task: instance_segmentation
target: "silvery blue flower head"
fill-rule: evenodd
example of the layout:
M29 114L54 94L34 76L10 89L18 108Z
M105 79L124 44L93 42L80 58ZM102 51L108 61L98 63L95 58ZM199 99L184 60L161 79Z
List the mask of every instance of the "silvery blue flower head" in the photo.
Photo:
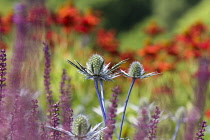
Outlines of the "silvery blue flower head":
M125 77L129 77L137 79L141 79L153 76L158 74L160 73L154 72L146 74L145 73L145 72L142 65L137 61L134 61L130 66L130 67L127 74L125 71L121 70L121 75L122 73Z
M60 127L45 126L48 128L61 132L65 134L71 138L75 139L74 140L78 139L79 140L98 140L98 137L99 139L101 133L107 128L105 127L101 127L102 122L97 124L93 127L90 126L92 125L90 125L87 117L83 115L77 115L79 116L75 117L72 128L72 131L68 131Z
M119 76L117 72L115 72L121 64L125 62L127 60L124 60L111 67L110 69L108 68L110 64L109 62L106 66L104 63L104 59L99 55L97 54L93 54L89 59L86 64L86 67L82 66L79 62L75 61L78 64L75 64L69 60L66 61L71 64L73 66L78 69L78 72L84 75L86 79L93 79L108 80L112 80L114 78Z

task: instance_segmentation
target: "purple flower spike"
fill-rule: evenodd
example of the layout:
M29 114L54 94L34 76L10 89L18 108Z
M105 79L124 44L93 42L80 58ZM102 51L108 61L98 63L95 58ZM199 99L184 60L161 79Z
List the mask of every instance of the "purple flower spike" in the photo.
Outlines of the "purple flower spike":
M6 82L5 74L6 76L6 53L5 49L2 49L0 52L0 106L1 104L2 99L4 96L4 90L6 85L5 80ZM0 110L1 112L1 108Z
M26 52L27 45L26 43L28 32L28 28L26 20L26 6L22 4L17 4L14 8L14 14L13 18L15 25L16 28L15 37L16 38L14 43L13 50L13 54L11 60L10 73L9 71L8 78L8 83L9 93L11 97L12 99L17 92L15 92L21 88L22 79L23 80L24 78L22 73L21 75L21 71L23 64L23 63L26 59L27 50Z
M63 129L68 130L66 131L71 131L71 127L73 120L73 110L69 107L71 106L70 102L71 98L70 93L70 80L71 80L69 76L67 76L66 71L67 70L63 69L62 78L61 76L60 91L61 94L60 99L60 105L61 109L62 123Z
M196 138L195 136L194 140L204 140L202 137L204 136L205 128L206 126L207 128L206 121L203 121L199 124L200 128L198 128L198 132L196 134Z
M44 43L44 50L43 48L44 54L44 65L45 63L44 68L44 83L46 98L47 105L48 107L47 114L47 118L50 120L52 113L51 115L51 110L53 102L52 93L50 85L50 63L51 65L50 61L50 57L49 48L48 46L44 41L43 45Z
M59 105L60 107L59 103L60 102L53 104L51 112L52 113L51 124L54 128L58 127L59 123L60 125L59 112L58 114L59 110ZM53 140L60 140L58 139L62 136L61 135L59 131L51 130L53 131L52 136Z
M148 110L146 108L142 108L141 111L141 116L138 120L138 123L136 127L137 132L136 132L134 136L134 140L142 140L146 138L148 134L148 130L149 126L148 123L149 119L148 114Z
M38 130L39 126L38 119L39 111L37 111L38 106L39 108L38 104L38 100L34 99L30 102L32 102L32 109L29 116L28 121L28 125L29 137L30 135L32 140L32 136L34 138L40 138L39 132Z
M7 116L5 114L5 110L6 110L4 106L5 105L3 101L1 100L4 98L6 83L5 84L6 78L5 79L6 75L5 77L6 73L6 54L5 49L2 49L0 52L0 128L3 128L4 126L4 129L7 122L7 118L6 120ZM0 136L4 135L3 134L1 130L0 132Z
M47 100L49 107L50 105L49 109L51 106L53 101L52 100L52 92L50 88L50 69L51 71L50 67L51 63L50 65L50 57L49 48L47 44L46 43L42 43L44 44L44 50L43 48L44 52L44 57L45 61L44 62L45 66L44 71L44 83L46 95Z
M155 110L155 114L153 115L152 116L152 120L150 120L149 131L148 132L148 136L149 140L152 140L156 138L156 132L157 124L159 123L160 113L161 113L159 109L160 108L156 106Z
M113 88L112 91L113 91L112 98L110 100L111 103L109 107L108 112L106 123L106 127L107 127L104 131L104 139L108 140L112 140L112 136L114 132L116 120L115 120L117 109L116 110L117 106L117 102L118 102L117 98L120 91L119 88L119 86L117 86Z

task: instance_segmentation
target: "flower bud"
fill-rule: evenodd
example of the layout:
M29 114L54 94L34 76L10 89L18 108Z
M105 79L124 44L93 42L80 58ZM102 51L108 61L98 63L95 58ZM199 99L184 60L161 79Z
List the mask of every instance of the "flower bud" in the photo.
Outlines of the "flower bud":
M82 136L86 135L89 129L89 125L87 117L83 115L79 115L74 119L73 124L73 133L78 136Z
M89 58L89 59L87 63L87 69L91 70L93 74L94 74L98 75L101 71L103 67L104 61L104 60L100 55L96 54L95 54L93 55Z
M131 77L136 78L140 77L144 74L144 70L142 66L138 61L134 61L130 66L129 71L130 72L128 72Z

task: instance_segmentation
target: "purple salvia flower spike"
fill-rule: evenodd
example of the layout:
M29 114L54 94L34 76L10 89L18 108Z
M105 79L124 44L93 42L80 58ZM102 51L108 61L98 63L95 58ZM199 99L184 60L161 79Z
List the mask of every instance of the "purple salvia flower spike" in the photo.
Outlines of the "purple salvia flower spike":
M28 31L29 31L26 23L26 6L22 4L16 4L16 5L14 8L15 13L13 19L15 24L16 30L15 34L16 38L13 48L13 54L11 60L11 66L10 71L8 75L8 80L9 82L8 87L10 91L7 93L11 94L11 98L13 98L16 93L16 91L20 89L22 75L21 74L21 69L26 58L26 43Z
M196 134L196 138L195 136L194 140L204 140L203 135L204 137L205 128L207 127L206 122L207 121L203 121L199 124L200 128L199 126L198 131Z
M0 107L2 103L2 101L1 103L3 96L4 98L4 92L6 84L5 82L6 80L6 53L5 49L2 49L0 53ZM1 107L0 110L1 112Z
M4 115L5 108L2 100L3 100L5 92L6 82L5 84L6 78L6 53L5 49L2 49L0 53L0 128L3 128L4 127L6 122L7 122L5 114ZM1 131L0 132L0 136L2 136L3 135Z
M59 111L59 105L60 107L59 103L60 102L53 104L51 110L51 114L52 112L51 117L51 123L52 127L56 128L60 124ZM52 130L52 132L53 132L51 137L52 137L53 140L59 140L60 137L61 139L61 135L59 131Z
M117 102L118 102L117 98L120 92L119 86L117 86L113 88L112 91L113 91L112 98L110 100L111 103L108 109L108 111L106 123L106 129L104 131L104 139L108 140L112 140L112 136L114 132L116 120L115 120L117 109Z
M71 100L70 91L70 80L71 80L69 76L67 76L66 71L67 70L63 69L62 78L61 76L60 91L61 94L60 99L61 114L62 120L62 126L64 130L71 131L71 128L73 120L73 110L69 107L71 107L70 100Z
M37 111L38 106L39 108L38 104L38 100L34 99L30 102L32 102L32 109L29 116L28 121L28 131L29 131L28 135L30 138L32 140L40 139L40 135L38 130L39 126L38 119L39 111Z
M49 48L48 46L44 41L43 45L44 43L44 49L43 47L44 55L44 65L45 63L44 68L44 84L46 97L46 101L48 106L47 116L49 120L51 117L51 111L50 113L52 106L53 102L52 93L50 85L50 73L51 69L50 68L51 64L50 57Z
M206 101L207 98L206 97L207 90L210 78L210 74L209 65L210 63L209 58L205 57L204 57L199 60L199 65L198 70L196 74L197 78L197 83L196 85L194 94L195 94L194 106L190 111L188 116L188 123L186 124L185 133L185 139L193 139L193 135L192 134L195 130L196 129L196 125L195 124L197 123L200 116L199 114L203 114L201 113L204 112L204 108ZM198 115L195 115L196 114Z
M148 133L148 136L149 140L152 140L156 138L156 129L159 122L160 115L161 113L159 109L160 108L156 106L154 115L152 115L152 119L150 121Z
M149 122L148 112L147 108L143 107L140 111L141 111L141 117L139 117L138 122L136 126L136 130L137 130L134 136L134 140L143 140L147 137L148 133L148 127L149 129L148 120Z

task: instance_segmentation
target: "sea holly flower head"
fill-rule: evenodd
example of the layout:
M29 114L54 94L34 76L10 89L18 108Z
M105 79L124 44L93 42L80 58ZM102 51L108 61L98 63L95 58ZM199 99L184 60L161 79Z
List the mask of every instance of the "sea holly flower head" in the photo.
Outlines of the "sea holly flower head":
M105 127L100 127L102 123L99 123L93 127L92 128L89 122L87 117L83 115L79 115L77 116L76 116L73 122L72 131L68 131L60 127L58 127L46 126L46 127L63 133L70 137L70 138L84 140L97 140L99 139L101 134L107 128Z
M93 54L89 59L86 64L86 67L82 66L79 62L75 61L76 63L76 64L67 59L68 64L69 63L73 66L79 70L77 71L84 75L86 79L92 79L107 80L111 80L119 76L117 71L116 73L116 71L122 63L124 63L126 60L121 61L113 66L109 69L109 67L110 63L106 64L104 64L104 60L100 55L96 54Z
M87 117L83 115L78 115L73 122L73 133L76 135L82 136L86 134L90 128L90 127Z
M128 73L124 72L126 71L121 70L120 73L124 75L125 77L129 77L137 79L141 79L153 76L158 74L160 73L154 72L146 74L145 73L145 72L142 65L137 61L134 61L130 66Z
M101 71L104 66L104 59L99 55L96 54L91 56L86 64L88 70L92 70L91 71L87 71L91 74L92 72L92 74L99 75Z

